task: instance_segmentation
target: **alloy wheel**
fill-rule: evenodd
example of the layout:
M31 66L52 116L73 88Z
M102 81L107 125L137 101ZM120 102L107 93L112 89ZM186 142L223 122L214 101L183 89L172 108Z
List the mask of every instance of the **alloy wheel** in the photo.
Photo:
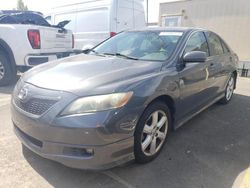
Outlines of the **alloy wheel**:
M161 148L165 140L167 134L168 128L168 119L166 113L160 110L152 113L147 120L142 133L141 144L142 150L145 155L150 156L151 156L157 153Z

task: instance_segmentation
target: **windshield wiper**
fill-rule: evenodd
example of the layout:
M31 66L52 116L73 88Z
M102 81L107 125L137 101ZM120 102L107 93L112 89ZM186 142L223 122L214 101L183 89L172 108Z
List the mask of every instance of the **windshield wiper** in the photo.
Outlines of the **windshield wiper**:
M125 59L138 60L138 58L131 57L120 53L102 53L105 55L117 56L127 58Z
M104 57L106 56L103 54L101 54L96 51L92 49L87 49L89 50L86 50L88 54L88 52L92 52L96 55Z

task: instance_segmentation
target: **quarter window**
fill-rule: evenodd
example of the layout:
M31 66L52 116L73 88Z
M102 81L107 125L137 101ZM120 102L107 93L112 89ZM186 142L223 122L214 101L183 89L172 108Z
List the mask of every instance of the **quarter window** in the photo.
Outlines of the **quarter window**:
M208 44L207 43L205 36L203 32L197 32L191 36L187 42L185 50L185 53L193 51L200 51L204 52L209 56Z
M221 41L219 37L213 33L208 33L208 42L210 46L210 52L212 56L219 55L223 54L224 53L223 48L221 44Z

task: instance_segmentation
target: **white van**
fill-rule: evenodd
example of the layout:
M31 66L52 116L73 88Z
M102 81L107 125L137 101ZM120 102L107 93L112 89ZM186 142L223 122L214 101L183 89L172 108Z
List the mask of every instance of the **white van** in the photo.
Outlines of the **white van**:
M75 39L75 49L85 50L93 47L104 40L114 35L119 32L129 29L141 28L146 26L145 17L145 13L143 4L144 0L82 0L81 2L57 7L53 8L51 16L47 16L47 20L54 24L56 24L62 21L67 20L71 21L65 28L73 31Z

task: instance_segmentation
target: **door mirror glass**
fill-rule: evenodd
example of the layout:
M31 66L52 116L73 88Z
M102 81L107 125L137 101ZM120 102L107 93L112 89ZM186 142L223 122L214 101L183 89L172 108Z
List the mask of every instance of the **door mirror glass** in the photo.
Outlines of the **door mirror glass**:
M183 60L184 62L189 63L193 63L198 62L202 63L206 61L207 59L207 54L205 52L199 51L190 51L192 52L188 52L184 55Z

